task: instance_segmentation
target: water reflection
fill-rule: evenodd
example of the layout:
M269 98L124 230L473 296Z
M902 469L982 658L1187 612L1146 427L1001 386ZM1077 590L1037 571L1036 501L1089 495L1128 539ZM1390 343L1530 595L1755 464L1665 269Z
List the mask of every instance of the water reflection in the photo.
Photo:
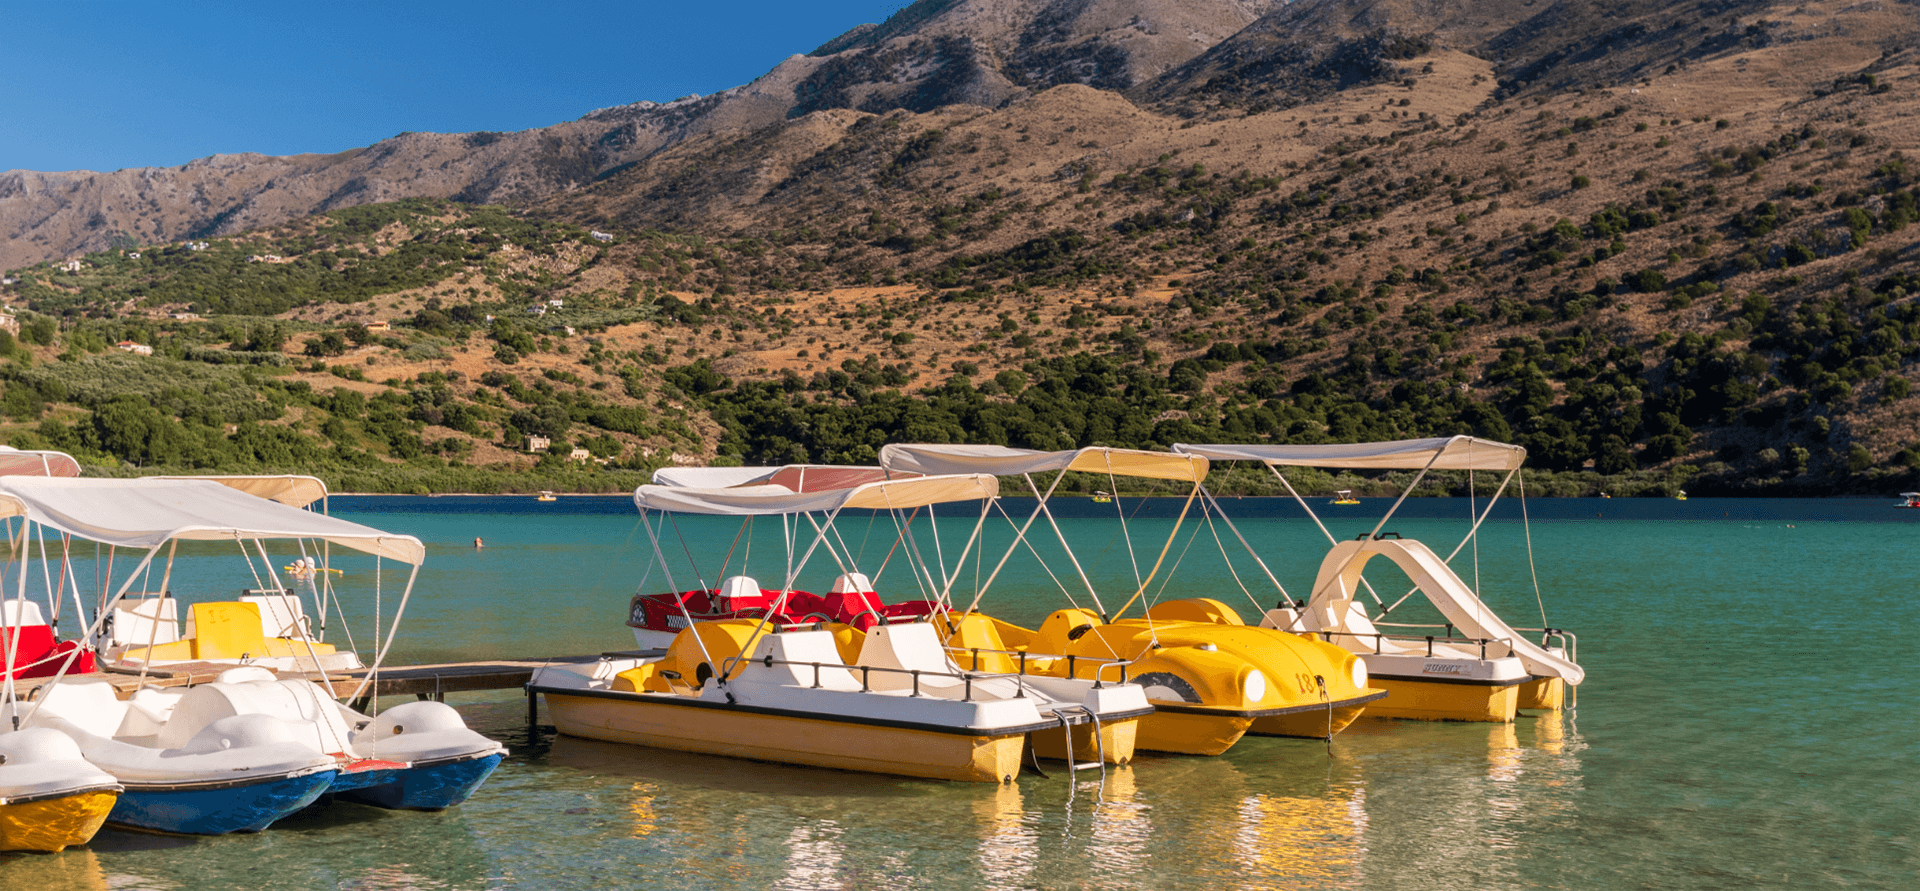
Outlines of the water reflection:
M110 887L125 887L132 882L115 881L111 886L95 852L84 848L71 848L59 854L0 853L0 887L11 889L44 889L48 891L105 891Z
M1039 855L1037 834L1029 822L1020 788L1017 784L1005 784L993 788L991 792L975 797L972 809L980 837L975 856L983 887L992 889L1025 887Z

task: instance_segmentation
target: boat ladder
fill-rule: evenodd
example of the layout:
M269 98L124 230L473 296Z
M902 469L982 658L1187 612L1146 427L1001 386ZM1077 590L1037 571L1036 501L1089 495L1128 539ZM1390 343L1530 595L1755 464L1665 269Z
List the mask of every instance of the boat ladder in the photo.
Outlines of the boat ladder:
M1105 779L1105 770L1104 745L1100 733L1100 721L1097 714L1092 708L1082 705L1060 705L1053 710L1054 717L1060 721L1065 737L1065 750L1070 772L1093 769L1100 769L1103 784ZM1075 761L1072 734L1072 723L1067 712L1077 712L1084 715L1092 726L1093 740L1097 755L1096 760L1088 762Z

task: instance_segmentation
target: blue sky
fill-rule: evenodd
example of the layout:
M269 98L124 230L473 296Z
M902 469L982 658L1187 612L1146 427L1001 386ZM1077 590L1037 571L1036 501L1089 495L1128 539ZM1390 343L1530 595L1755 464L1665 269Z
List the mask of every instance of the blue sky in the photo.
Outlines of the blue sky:
M880 22L908 0L816 0L709 3L585 0L554 4L440 0L132 3L115 0L0 0L6 45L0 51L0 170L97 170L174 165L215 153L251 151L272 154L339 151L410 131L520 130L570 120L596 108L716 91L745 83L794 53L806 52L861 22Z

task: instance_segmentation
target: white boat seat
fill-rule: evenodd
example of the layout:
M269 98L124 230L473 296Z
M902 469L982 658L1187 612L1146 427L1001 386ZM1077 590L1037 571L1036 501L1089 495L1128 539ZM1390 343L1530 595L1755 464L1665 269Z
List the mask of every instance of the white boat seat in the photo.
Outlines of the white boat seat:
M317 686L307 681L250 680L241 682L217 682L194 687L181 697L158 736L159 747L169 749L181 747L217 720L236 715L265 715L281 719L296 726L302 735L312 734L309 741L324 752L343 752L350 745L350 731L334 703L326 699Z
M37 703L38 711L67 721L85 732L104 738L112 738L123 722L128 707L126 702L119 700L111 683L106 678L67 678L64 682L41 689Z
M756 660L771 656L776 662L770 667L760 663L751 664L740 677L742 681L811 688L815 682L815 671L810 663L821 663L818 678L821 687L826 689L856 691L862 689L858 678L843 665L832 632L824 630L782 632L766 636L756 652Z
M277 638L300 639L307 637L305 613L300 598L296 593L284 592L248 593L241 596L240 601L255 604L260 613L263 638Z
M898 671L878 671L869 673L869 686L877 690L912 690L915 678L905 672L918 671L934 675L921 677L919 682L922 689L958 686L964 683L960 678L937 676L961 673L961 669L950 659L932 624L924 622L875 625L867 633L857 661L857 665L902 670Z
M38 604L30 601L9 599L0 603L0 627L37 626L48 624L44 619Z

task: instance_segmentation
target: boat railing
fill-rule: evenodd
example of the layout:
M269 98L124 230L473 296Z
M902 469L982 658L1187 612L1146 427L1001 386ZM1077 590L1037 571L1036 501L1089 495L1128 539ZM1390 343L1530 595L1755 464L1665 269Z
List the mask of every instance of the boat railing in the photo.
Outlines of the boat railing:
M1082 662L1096 664L1093 679L1097 688L1103 685L1102 673L1117 666L1119 670L1119 683L1129 683L1127 670L1131 660L1126 659L1086 656L1071 654L1033 654L1028 651L972 647L947 647L948 652L970 654L975 671L979 669L981 653L1017 657L1017 675L1029 674L1028 658L1051 660L1067 659L1067 677L1076 677L1076 665Z
M1382 645L1387 640L1414 643L1425 642L1428 656L1434 655L1433 648L1435 643L1460 643L1479 646L1481 659L1487 658L1487 648L1489 644L1505 645L1511 655L1511 641L1503 638L1478 638L1456 635L1457 627L1451 623L1408 623L1375 621L1376 627L1385 627L1414 629L1433 628L1446 630L1444 635L1394 635L1378 633L1322 632L1323 638L1329 640L1336 635L1357 638L1373 638L1375 655L1383 654ZM1577 662L1577 638L1573 633L1557 628L1515 628L1516 632L1541 634L1541 647L1548 647L1557 639L1571 661Z
M921 678L945 678L963 681L964 686L963 701L972 701L974 680L1014 677L1017 689L1015 698L1025 698L1026 690L1023 676L1000 673L953 672L825 662L774 659L770 654L756 659L740 659L736 662L730 660L728 671L738 664L759 664L769 668L778 665L802 667L810 667L813 671L812 689L821 689L821 673L824 667L860 673L861 692L873 692L871 685L871 674L875 672L910 675L913 683L911 697L926 696L921 690Z

